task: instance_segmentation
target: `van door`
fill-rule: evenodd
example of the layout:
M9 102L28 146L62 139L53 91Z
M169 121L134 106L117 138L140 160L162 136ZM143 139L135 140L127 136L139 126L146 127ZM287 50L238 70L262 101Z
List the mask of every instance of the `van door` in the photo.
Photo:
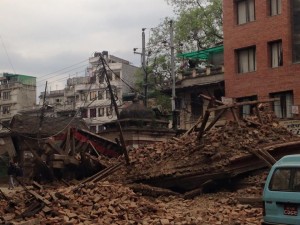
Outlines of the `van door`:
M263 221L276 224L300 224L300 167L278 167L271 170L266 182L264 189L263 197L265 213Z

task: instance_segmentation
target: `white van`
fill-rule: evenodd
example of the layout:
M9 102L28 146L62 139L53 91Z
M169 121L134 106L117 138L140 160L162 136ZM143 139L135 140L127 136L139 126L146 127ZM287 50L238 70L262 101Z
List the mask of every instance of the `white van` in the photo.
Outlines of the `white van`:
M272 167L267 178L263 192L263 203L264 207L263 212L263 225L278 224L283 224L300 225L300 154L296 155L291 155L285 156L275 163Z

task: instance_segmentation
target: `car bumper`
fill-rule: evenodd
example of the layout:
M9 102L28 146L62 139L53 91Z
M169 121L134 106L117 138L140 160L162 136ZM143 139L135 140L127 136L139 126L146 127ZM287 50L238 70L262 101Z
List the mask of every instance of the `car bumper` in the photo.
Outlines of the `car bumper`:
M281 224L283 223L277 224L279 223L274 223L262 222L261 225L287 225L285 224Z

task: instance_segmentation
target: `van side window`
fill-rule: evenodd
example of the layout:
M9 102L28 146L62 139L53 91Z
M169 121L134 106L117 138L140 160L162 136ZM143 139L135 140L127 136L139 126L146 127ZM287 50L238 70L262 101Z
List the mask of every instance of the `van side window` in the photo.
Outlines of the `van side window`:
M289 188L291 174L291 170L287 168L279 168L275 170L271 179L270 186L269 184L269 188L271 191L288 190Z
M298 191L300 191L300 171L298 168L297 170L296 168L294 177L293 181L294 179L293 186L293 190Z

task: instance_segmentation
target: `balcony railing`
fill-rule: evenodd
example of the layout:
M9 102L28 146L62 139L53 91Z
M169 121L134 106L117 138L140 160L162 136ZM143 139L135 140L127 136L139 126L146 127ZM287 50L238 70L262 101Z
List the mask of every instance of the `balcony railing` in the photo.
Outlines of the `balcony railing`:
M10 89L22 87L23 85L22 84L17 82L13 82L13 83L4 84L0 84L0 90Z
M188 78L192 78L201 76L212 75L216 75L223 74L224 72L224 66L222 65L220 66L215 66L203 68L189 68L185 69L182 71L181 72L178 77L179 77L179 81L180 80Z

